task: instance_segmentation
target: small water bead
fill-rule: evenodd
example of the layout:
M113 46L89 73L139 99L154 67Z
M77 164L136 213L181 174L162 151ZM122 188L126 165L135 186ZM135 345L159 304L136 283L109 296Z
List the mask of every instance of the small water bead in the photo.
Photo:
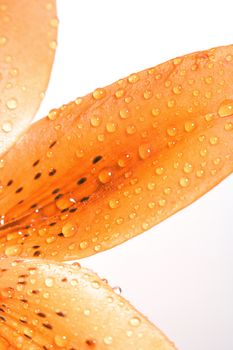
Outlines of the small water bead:
M168 188L165 188L163 192L165 193L163 194L169 195L171 192L171 188L167 187Z
M97 136L97 140L100 142L104 142L105 138L104 134L100 134Z
M203 158L204 157L208 154L208 150L205 148L206 149L202 149L200 152L200 154Z
M113 209L115 209L119 207L120 205L120 204L119 200L115 199L110 199L108 203L110 208Z
M84 151L82 150L78 150L76 151L76 155L78 158L82 158L84 155Z
M184 125L184 128L186 132L191 132L195 129L196 125L194 121L188 120L190 121L186 121Z
M50 41L49 46L51 50L56 50L57 46L57 42L55 40L51 40L53 41Z
M55 335L54 339L54 343L59 347L63 347L67 346L68 342L67 337L64 335Z
M123 89L118 89L115 94L115 97L118 99L123 97L125 93L125 90Z
M105 90L101 88L97 88L93 93L93 95L92 93L94 99L97 100L103 99L106 95L106 91Z
M177 129L175 127L171 127L167 129L167 134L172 137L173 136L175 136L177 132Z
M117 125L117 124L113 122L109 122L106 124L106 128L107 132L112 133L114 133L116 131Z
M128 125L126 128L126 133L129 135L133 135L137 130L135 126L136 125L130 124L132 125Z
M168 108L173 108L175 104L175 101L173 100L169 100L167 104Z
M203 177L204 173L204 170L202 169L196 171L196 176L199 178Z
M160 114L160 110L157 108L153 108L151 112L154 117L156 117Z
M128 78L128 82L132 84L136 83L139 79L139 76L136 74L131 74Z
M122 289L120 288L122 287L116 286L112 288L115 294L120 295L122 294Z
M181 94L182 90L182 89L181 85L177 85L173 87L173 92L176 96L177 95Z
M49 277L45 279L45 285L50 288L53 287L54 283L54 282L53 278Z
M20 245L12 245L14 246L10 246L5 249L5 254L9 257L17 256L20 255L21 251L22 253L22 246Z
M218 113L220 117L227 117L232 115L233 113L233 100L228 100L230 99L223 101L218 110Z
M103 340L104 344L107 345L111 345L113 343L113 339L112 336L105 336Z
M133 327L137 327L141 324L141 320L137 317L133 317L129 320L129 324Z
M211 145L215 145L218 144L219 140L219 138L215 136L212 137L211 136L209 141Z
M154 203L156 202L149 202L148 204L148 208L153 209L154 209L156 204Z
M193 96L195 97L199 96L199 92L200 94L199 90L193 90Z
M183 169L185 173L191 173L193 171L193 167L192 164L191 164L187 162L184 164L184 168Z
M2 46L6 45L7 41L7 38L4 36L0 36L0 46Z
M48 119L53 121L56 120L57 116L57 110L54 109L52 110L48 113Z
M148 230L149 228L149 224L146 222L145 221L142 225L142 229L144 230Z
M145 144L140 145L138 150L139 156L142 160L148 159L151 155L152 149L151 150L151 145L147 143Z
M113 174L111 170L109 169L105 169L101 170L98 176L99 181L104 184L109 183L111 180Z
M9 99L6 103L7 107L9 108L7 109L13 110L17 108L18 103L16 99L14 98Z
M119 113L120 113L120 117L123 119L126 119L130 116L129 111L127 108L123 108L125 109L121 109Z
M221 158L217 158L213 160L213 164L215 165L219 165L221 162Z
M158 202L158 203L160 207L164 207L166 204L166 200L164 199L160 199Z
M83 314L86 316L90 316L90 312L91 313L89 309L84 309Z
M181 187L185 187L184 188L189 186L190 181L189 180L187 177L181 177L179 182Z
M129 162L131 157L129 156L131 155L128 154L121 156L121 158L119 158L117 162L118 166L122 168L126 167Z
M6 161L4 159L0 159L0 169L4 168Z
M71 222L67 222L62 228L62 232L65 238L66 237L70 237L74 236L77 230L77 227L75 223Z
M148 190L150 190L151 191L155 189L156 185L154 182L149 182L147 186Z
M158 175L162 175L164 172L164 168L163 167L159 167L155 169L156 174Z
M92 116L91 116L90 120L91 126L94 126L92 127L97 128L99 125L100 127L101 122L101 118L99 116L95 115L94 115Z
M3 122L2 126L2 130L7 133L12 131L12 123L10 121L7 121Z
M213 113L209 113L205 115L205 120L208 122L212 121L214 118L214 114Z
M153 95L152 91L148 90L147 90L143 93L144 99L149 100Z
M233 123L229 122L230 123L226 123L224 127L224 128L226 131L230 131L233 130Z

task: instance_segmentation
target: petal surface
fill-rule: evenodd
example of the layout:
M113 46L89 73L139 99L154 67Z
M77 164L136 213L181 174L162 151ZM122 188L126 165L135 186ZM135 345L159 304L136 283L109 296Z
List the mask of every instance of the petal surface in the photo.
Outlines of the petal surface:
M169 340L143 316L137 311L125 300L111 289L106 282L102 280L95 274L89 270L80 268L79 264L72 265L60 264L34 259L28 261L8 259L0 260L0 349L9 349L10 345L14 349L60 349L79 350L96 349L105 350L109 349L119 350L123 349L174 350L175 348Z
M212 188L233 171L233 46L226 46L174 59L156 67L125 78L108 87L96 89L93 93L49 113L48 117L32 126L27 133L3 159L5 166L1 169L2 191L0 199L0 210L2 218L0 249L2 255L15 255L45 257L55 259L74 259L87 256L115 246L150 228L191 203ZM26 151L30 148L30 154Z
M57 24L55 0L48 2L43 0L37 1L21 0L23 1L11 0L0 6L0 72L1 76L0 83L0 90L1 94L0 105L0 155L6 151L30 123L43 98L47 86L54 57L56 45Z

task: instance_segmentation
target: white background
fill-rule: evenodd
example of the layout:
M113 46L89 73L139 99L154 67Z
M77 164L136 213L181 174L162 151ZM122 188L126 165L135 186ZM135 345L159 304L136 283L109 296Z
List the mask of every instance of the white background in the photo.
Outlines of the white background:
M102 276L107 278L112 286L119 285L123 291L123 296L130 300L138 309L146 315L172 339L180 350L233 350L233 235L232 219L233 211L233 177L231 176L208 194L189 207L142 235L118 247L82 261L82 265L92 268ZM175 56L194 51L221 45L233 43L233 21L231 1L187 1L120 0L116 1L106 0L59 0L58 5L58 14L60 19L59 42L52 78L45 100L36 118L46 115L49 110L85 94L97 87L106 85L133 72L148 68Z

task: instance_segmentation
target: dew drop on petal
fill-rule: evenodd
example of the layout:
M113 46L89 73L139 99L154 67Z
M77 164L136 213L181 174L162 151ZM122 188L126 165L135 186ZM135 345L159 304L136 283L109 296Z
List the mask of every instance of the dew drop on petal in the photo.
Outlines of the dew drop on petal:
M233 114L233 100L225 100L220 106L218 110L218 113L220 117L225 117L229 116Z
M140 145L138 150L139 156L142 160L144 160L150 157L151 155L151 145L147 143L148 144L144 144Z

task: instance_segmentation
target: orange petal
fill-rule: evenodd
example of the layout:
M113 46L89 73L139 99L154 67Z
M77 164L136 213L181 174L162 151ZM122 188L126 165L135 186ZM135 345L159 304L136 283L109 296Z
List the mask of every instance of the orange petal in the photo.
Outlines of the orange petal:
M197 199L233 171L233 45L193 54L172 60L159 66L130 76L104 89L97 89L91 94L50 113L48 117L32 126L28 132L4 158L5 165L1 171L2 189L0 208L3 223L0 244L1 253L7 255L38 256L56 259L73 259L83 257L112 247L148 229ZM26 151L30 148L30 154Z
M80 268L79 264L70 265L52 263L48 261L32 260L21 260L5 259L0 261L0 349L7 349L11 346L22 349L61 349L110 349L132 349L175 350L174 346L169 342L163 334L125 300L111 289L106 282L102 280L94 273L86 269ZM6 346L1 346L1 338L3 343L8 342Z
M1 94L0 111L0 154L7 150L29 124L36 111L40 104L47 86L50 73L53 61L56 44L57 22L55 0L52 0L48 3L44 1L12 0L0 5L0 30L1 34L0 39L1 59L0 68L1 66L0 89Z

